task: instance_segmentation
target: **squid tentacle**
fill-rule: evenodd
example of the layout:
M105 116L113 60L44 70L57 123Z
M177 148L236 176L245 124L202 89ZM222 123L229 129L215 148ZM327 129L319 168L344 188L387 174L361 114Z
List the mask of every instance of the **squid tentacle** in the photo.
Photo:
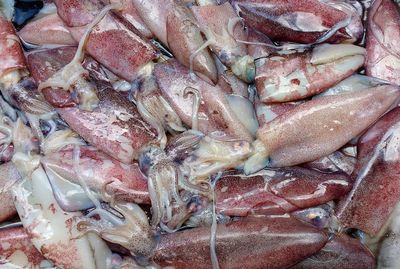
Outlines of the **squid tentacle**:
M191 87L186 87L184 90L184 97L186 97L190 94L194 95L193 96L193 100L192 119L192 130L197 131L198 131L198 127L199 125L198 120L198 116L201 100L201 98L199 90Z

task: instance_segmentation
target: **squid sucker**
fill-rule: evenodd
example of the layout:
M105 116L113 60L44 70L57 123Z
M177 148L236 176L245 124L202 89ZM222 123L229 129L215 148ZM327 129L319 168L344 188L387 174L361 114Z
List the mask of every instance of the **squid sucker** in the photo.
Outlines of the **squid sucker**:
M0 268L51 269L400 269L400 2L396 0L102 0L59 0L25 1L3 0L0 4Z

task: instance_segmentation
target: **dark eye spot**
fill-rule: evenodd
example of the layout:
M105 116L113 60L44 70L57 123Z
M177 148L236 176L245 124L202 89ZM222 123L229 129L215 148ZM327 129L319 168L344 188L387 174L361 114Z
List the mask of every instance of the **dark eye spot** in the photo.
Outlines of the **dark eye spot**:
M292 78L291 83L296 85L300 85L300 80L298 79L293 79Z

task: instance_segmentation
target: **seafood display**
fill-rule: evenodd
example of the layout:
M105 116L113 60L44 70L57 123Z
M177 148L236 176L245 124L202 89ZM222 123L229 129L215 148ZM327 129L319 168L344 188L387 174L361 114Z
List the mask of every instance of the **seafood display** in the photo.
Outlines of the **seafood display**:
M25 1L0 0L0 268L109 269L241 269L399 269L400 263L400 2L392 0L148 0L59 0Z

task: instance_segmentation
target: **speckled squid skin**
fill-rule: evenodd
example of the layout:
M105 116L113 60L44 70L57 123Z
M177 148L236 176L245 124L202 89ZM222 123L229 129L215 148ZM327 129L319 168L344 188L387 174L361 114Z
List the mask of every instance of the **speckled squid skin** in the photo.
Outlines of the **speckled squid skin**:
M79 166L81 175L86 179L86 184L98 193L101 193L103 187L112 180L114 182L107 185L107 191L116 195L116 199L143 204L150 204L150 199L148 193L147 181L140 171L137 163L126 165L91 147L87 146L80 146L80 151ZM67 147L63 149L45 156L41 161L45 170L50 169L54 171L58 174L74 183L80 183L73 168L73 147Z
M14 268L35 269L39 269L41 265L43 266L47 265L51 265L51 263L47 261L33 245L30 241L30 238L22 226L16 228L0 229L0 261L1 267L6 266L3 268Z
M273 269L286 268L319 251L326 243L327 237L323 232L289 217L276 217L274 218L248 218L224 224L219 224L217 228L216 239L216 251L219 264L221 269L249 268L260 269L266 268ZM201 227L171 234L161 236L159 244L155 251L154 260L162 266L172 266L176 269L190 268L197 269L206 269L211 268L210 249L210 227ZM249 253L253 254L249 258Z
M190 87L197 89L200 93L202 100L200 106L198 120L199 118L199 130L206 134L218 131L223 132L227 137L242 139L248 141L254 140L249 132L239 121L232 110L229 106L226 96L222 89L218 86L213 86L198 78L192 79L188 69L175 60L170 60L164 63L156 65L154 72L161 91L164 97L186 125L191 126L192 124L193 98L192 94L185 98L184 93L185 88Z
M222 62L229 67L233 64L237 57L243 56L247 55L247 48L245 44L236 42L236 39L241 40L247 40L247 35L240 22L237 23L233 29L233 36L231 36L228 29L230 21L238 18L233 8L229 2L220 5L192 6L191 9L198 22L200 27L207 37L214 37L215 43L210 46L211 50L215 53ZM207 32L211 30L211 33Z
M167 18L168 14L167 10L170 10L173 4L174 0L155 0L151 1L143 0L132 0L133 6L137 9L138 13L147 26L156 37L160 41L165 45L168 45L167 36L168 35L167 30Z
M132 0L101 0L105 3L122 3L123 7L119 10L113 11L124 20L134 27L141 35L149 39L154 37L153 33L150 30L141 18L139 14L139 12L135 7Z
M292 269L330 269L334 268L347 269L374 269L376 265L375 259L371 252L357 239L348 236L344 234L337 234L316 254L289 268Z
M248 51L249 55L253 57L255 59L259 58L260 57L265 57L272 53L277 51L274 48L260 45L258 44L249 44L248 47ZM274 45L270 38L264 34L252 28L249 28L248 31L247 41L257 43L267 44L272 46ZM255 61L256 65L258 66L257 64L257 60Z
M349 18L349 15L335 7L334 1L308 0L293 1L289 0L233 0L231 2L240 16L244 18L246 24L264 33L275 41L289 41L299 43L311 43L315 42L328 30L336 24ZM348 29L341 29L330 38L327 42L334 43L339 43L343 41L355 41L361 37L363 29L361 19L355 8L350 8L348 12L352 18Z
M74 57L76 51L76 47L71 47L67 46L62 48L48 49L31 52L33 53L28 53L27 58L28 65L29 71L32 77L35 81L37 85L45 81L59 70L70 62ZM47 88L42 90L42 93L46 100L54 107L62 107L77 106L78 101L73 99L70 93L61 89L57 89Z
M76 51L76 47L68 46L66 47L58 48L41 50L30 53L27 56L28 67L32 77L35 81L37 85L45 81L73 59ZM78 101L72 98L70 93L62 89L46 88L42 90L42 93L45 98L52 106L57 107L63 107L76 106Z
M286 113L261 127L257 132L257 138L262 142L265 147L266 155L269 156L269 167L281 167L290 166L315 160L331 153L340 148L353 138L358 135L377 120L381 115L387 111L400 95L400 91L398 87L390 85L371 88L364 91L332 96L323 97L306 102L292 109Z
M138 158L141 148L150 143L156 141L156 135L152 128L142 119L135 106L127 100L127 98L109 88L109 89L99 92L98 95L100 102L97 108L90 112L82 110L77 107L65 108L60 108L57 110L60 115L69 125L74 130L90 143L109 155L124 163L129 164Z
M254 176L228 175L221 178L218 182L215 189L216 203L216 208L217 212L232 216L244 216L253 214L272 215L285 214L300 209L316 206L341 197L350 191L352 186L350 178L343 173L338 172L326 174L312 170L296 167L273 170L263 170L259 174Z
M191 10L185 6L178 3L175 3L170 9L165 11L168 13L166 24L168 46L178 61L186 67L190 68L190 58L206 41L202 36L198 23L193 15ZM207 47L197 53L193 59L192 65L193 71L211 84L215 84L217 81L217 70L213 59Z
M354 179L354 188L339 204L336 214L343 225L361 230L372 236L376 235L381 229L394 209L399 199L400 193L400 186L399 182L400 176L400 108L397 108L388 113L364 134L360 139L358 145L358 160L355 171L352 176Z
M29 70L33 78L38 85L45 81L64 66L70 62L73 58L76 52L77 48L74 46L68 46L64 47L50 49L38 50L27 54L27 61Z
M243 97L248 98L249 94L248 89L248 84L236 76L236 75L229 71L229 69L215 56L214 58L216 65L218 73L218 80L217 84L222 90L228 94L235 94Z
M96 26L90 34L85 47L86 52L114 73L124 79L132 82L138 75L137 73L139 69L157 57L158 54L155 48L124 25L118 17L113 14L108 13ZM80 41L88 23L90 23L103 6L100 2L86 0L84 1L72 0L66 1L54 1L57 6L58 13L68 27L72 35L76 41Z
M320 93L350 76L360 68L363 64L365 59L363 53L341 57L325 63L317 64L313 64L313 52L309 51L304 53L298 53L287 55L278 55L259 60L255 82L261 101L268 103L295 101L303 99ZM364 49L357 47L352 47L358 49L363 52ZM349 45L335 45L344 47ZM324 50L322 46L318 48ZM331 53L327 50L326 53Z
M101 1L94 1L86 0L82 1L76 0L70 0L66 1L60 0L55 0L54 2L57 7L57 12L58 14L68 27L75 27L84 26L91 22L94 18L98 12L104 5Z
M260 126L262 126L267 123L271 121L277 117L284 114L295 107L304 102L302 101L292 102L276 103L266 104L262 102L258 99L255 103L256 112L258 121Z
M30 22L21 29L18 33L19 37L26 42L37 45L50 45L48 44L57 45L77 45L77 41L75 41L67 28L57 13L53 13L45 16L37 20Z
M112 157L126 164L132 163L138 156L141 147L150 142L155 141L156 135L153 130L141 117L137 109L128 99L112 89L110 84L97 80L99 104L93 111L86 111L79 109L69 93L63 90L51 89L44 89L44 97L54 106L59 107L58 112L63 119L68 123L70 127L91 144L95 146ZM37 83L44 81L55 73L63 66L69 62L69 58L73 57L74 53L74 48L61 48L41 51L32 54L28 56L29 67L32 71L32 75Z
M400 12L398 4L391 0L376 0L371 7L368 15L369 15L366 41L367 39L366 47L368 55L365 67L367 75L390 81L391 83L400 84Z
M350 176L353 172L355 167L356 161L356 157L349 155L342 150L338 150L327 156L322 157L312 162L306 163L302 165L303 167L327 173L341 171Z
M21 46L20 41L11 22L8 21L0 11L0 63L1 61L0 70L0 79L5 75L12 71L19 70L26 70L26 63L24 54Z
M33 115L40 115L52 113L54 111L53 107L49 104L47 102L37 89L35 81L30 77L20 81L18 84L8 90L7 95L8 93L8 101L14 106L25 113L29 113Z
M13 200L12 195L9 190L11 186L21 179L21 178L15 166L10 162L0 165L0 223L12 217L16 214L16 211Z
M82 216L82 212L66 212L61 209L54 197L50 184L43 168L39 165L32 170L28 179L20 184L15 185L12 190L16 208L26 232L30 236L32 244L39 250L41 254L49 260L53 262L56 267L60 267L66 269L89 269L106 268L111 252L106 245L100 238L93 234L81 235L76 229L76 219ZM99 251L103 255L93 255ZM24 163L29 166L33 164Z

